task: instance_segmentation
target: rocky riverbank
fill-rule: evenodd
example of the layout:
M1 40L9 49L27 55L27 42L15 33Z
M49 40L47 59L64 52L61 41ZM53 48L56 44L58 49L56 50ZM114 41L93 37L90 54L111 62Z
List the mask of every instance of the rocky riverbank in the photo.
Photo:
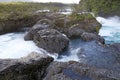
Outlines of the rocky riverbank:
M75 39L77 38L81 39L81 41L78 45L79 45L79 49L77 53L77 54L79 61L74 61L62 62L54 61L54 59L46 54L41 54L34 52L32 52L29 56L18 59L1 59L0 62L0 80L120 80L120 44L107 45L104 43L104 39L100 36L98 34L100 27L101 29L101 24L97 22L97 21L94 17L90 17L88 18L86 14L81 16L78 15L74 16L68 15L68 16L60 14L52 14L46 13L43 17L39 19L35 25L30 29L24 38L26 40L33 40L37 46L44 49L48 52L54 55L55 54L61 55L60 53L66 50L68 47L71 39Z

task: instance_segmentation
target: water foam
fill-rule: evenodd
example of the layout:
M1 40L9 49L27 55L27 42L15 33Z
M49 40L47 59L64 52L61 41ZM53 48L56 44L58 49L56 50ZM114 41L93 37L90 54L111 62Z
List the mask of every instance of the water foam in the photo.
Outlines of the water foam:
M39 52L43 50L39 48L31 41L24 41L24 38L23 38L25 34L26 33L8 33L10 34L1 35L0 38L0 58L4 59L7 58L18 58L26 56L30 53L34 51L37 52Z
M99 35L103 36L105 39L107 44L108 43L120 43L120 17L115 16L113 17L106 18L100 17L98 17L96 18L98 22L100 22L102 24L102 28L100 30Z

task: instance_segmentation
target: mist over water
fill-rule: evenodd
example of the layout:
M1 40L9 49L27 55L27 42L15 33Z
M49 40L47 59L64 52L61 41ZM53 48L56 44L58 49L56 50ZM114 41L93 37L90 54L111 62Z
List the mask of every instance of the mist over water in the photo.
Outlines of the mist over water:
M102 24L102 28L100 30L99 35L103 36L105 38L106 44L119 43L120 43L120 17L115 16L113 17L106 18L100 17L95 18L98 20L96 21L98 21Z

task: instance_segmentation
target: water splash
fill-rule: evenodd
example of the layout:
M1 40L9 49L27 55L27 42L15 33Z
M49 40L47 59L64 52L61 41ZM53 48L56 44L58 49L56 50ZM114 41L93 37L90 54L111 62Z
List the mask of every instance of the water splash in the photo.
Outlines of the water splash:
M102 28L100 30L99 35L103 36L105 39L107 44L116 43L120 43L120 17L114 16L116 17L111 17L107 18L99 17L96 18L98 22L100 22L102 24Z
M1 35L0 38L0 58L4 59L7 58L18 58L26 56L30 53L34 51L37 52L39 52L43 50L39 48L31 41L24 41L24 38L23 38L25 34L26 33L8 33L10 34Z

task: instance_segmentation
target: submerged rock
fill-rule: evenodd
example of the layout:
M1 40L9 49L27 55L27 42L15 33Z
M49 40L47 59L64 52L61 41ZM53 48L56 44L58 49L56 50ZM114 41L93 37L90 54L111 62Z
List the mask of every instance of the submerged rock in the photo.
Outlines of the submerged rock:
M34 35L34 41L38 47L42 48L51 53L58 53L62 51L66 48L68 47L69 43L69 39L67 38L68 37L58 31L54 29L46 29L38 31L36 35Z
M53 60L53 58L48 56L44 54L41 54L33 52L34 53L32 53L26 57L20 59L12 60L0 60L0 80L42 80L43 77L46 69Z

